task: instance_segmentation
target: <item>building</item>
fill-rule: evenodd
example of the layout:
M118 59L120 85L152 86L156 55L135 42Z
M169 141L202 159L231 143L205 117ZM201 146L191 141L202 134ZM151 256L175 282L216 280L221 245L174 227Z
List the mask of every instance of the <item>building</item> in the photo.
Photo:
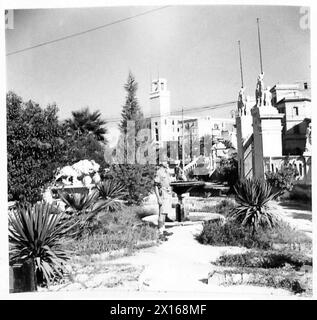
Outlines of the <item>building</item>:
M210 116L199 117L190 115L171 115L170 94L167 85L166 79L160 78L152 81L150 96L150 116L147 120L150 125L151 139L156 145L158 150L162 149L166 149L166 156L170 161L182 159L182 153L181 148L184 139L185 163L190 163L194 158L209 152L202 145L204 142L203 138L207 137L215 143L219 141L228 140L236 147L236 136L234 119L230 118L225 118L221 119Z
M311 114L311 101L309 97L310 88L306 81L302 86L300 84L288 85L279 84L274 86L270 91L263 91L264 99L249 100L246 104L246 108L247 112L237 114L236 119L239 174L240 178L264 178L266 172L277 172L286 159L299 172L297 184L311 185L311 150L310 146L311 142L310 130Z

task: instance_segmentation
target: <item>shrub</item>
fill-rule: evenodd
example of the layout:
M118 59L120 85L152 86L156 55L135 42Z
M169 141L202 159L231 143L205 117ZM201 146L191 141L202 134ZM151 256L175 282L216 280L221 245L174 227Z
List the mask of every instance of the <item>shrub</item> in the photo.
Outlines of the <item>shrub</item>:
M9 215L9 231L10 253L10 263L23 262L32 258L35 264L37 279L38 283L49 283L56 275L61 276L61 271L64 263L68 258L66 252L61 249L60 242L61 238L68 234L75 225L61 213L57 214L55 209L49 204L40 203L32 207L30 204L20 205Z
M84 192L80 193L81 192L75 192L72 190L68 191L58 191L61 200L66 204L66 208L69 208L71 214L79 215L87 213L90 211L92 207L96 202L99 196L99 192L89 192L88 190Z
M274 198L277 194L272 193L272 189L265 180L257 179L247 179L237 183L234 187L236 195L237 207L234 208L230 214L231 218L245 226L251 227L253 234L260 227L272 227L276 226L277 220L275 216L268 206L268 202Z
M235 157L231 157L227 159L224 159L226 158L221 159L220 164L216 171L217 178L222 182L226 182L229 186L232 192L232 190L233 186L237 183L238 179L238 162Z
M270 186L278 191L277 194L280 195L284 193L286 191L291 191L293 188L294 182L296 177L299 174L296 168L290 164L288 159L286 159L282 165L278 172L267 172L265 173L266 179Z
M150 194L154 187L154 180L156 173L156 169L154 165L130 164L119 164L115 165L112 165L108 174L108 178L113 178L123 184L127 190L127 194L122 198L130 204L140 204L144 198Z
M214 208L215 212L223 215L228 216L232 209L236 207L236 204L234 200L228 199L222 199Z
M121 199L125 196L126 193L124 185L120 182L117 181L113 179L107 179L99 185L98 184L97 189L99 193L99 197L107 203L106 208L108 210L113 212L114 211L121 210L124 206L122 202L118 201Z
M274 244L282 244L290 246L295 243L304 244L311 248L311 239L301 232L293 228L288 224L280 221L273 229L267 229L259 228L255 234L250 227L243 226L233 221L228 221L224 224L214 223L210 221L204 223L202 232L197 237L198 241L203 244L208 244L218 246L241 246L249 248L257 248L266 250L273 248Z

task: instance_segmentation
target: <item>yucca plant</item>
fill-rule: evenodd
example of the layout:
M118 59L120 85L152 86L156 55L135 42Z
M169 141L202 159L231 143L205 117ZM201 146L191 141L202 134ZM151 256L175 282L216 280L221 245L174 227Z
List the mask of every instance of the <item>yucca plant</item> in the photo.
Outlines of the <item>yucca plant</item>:
M126 191L124 185L120 182L117 181L113 179L107 179L102 183L97 186L100 198L103 200L104 208L106 210L113 212L119 210L121 210L124 206L121 200L126 194Z
M43 203L38 203L33 206L27 203L22 205L18 205L16 209L9 214L9 228L10 260L11 263L23 263L30 259L34 261L36 275L39 283L46 281L47 284L58 275L61 276L64 264L68 257L66 252L60 248L60 239L74 228L76 224L71 221L64 213L57 213L51 204Z
M66 204L67 208L71 210L71 213L75 213L76 215L80 215L89 212L98 199L99 195L98 191L93 191L91 192L87 191L83 193L74 192L74 191L67 192L63 191L59 191L58 193L60 197L61 200Z
M234 187L236 195L237 207L233 208L230 213L230 217L242 225L252 228L253 235L259 227L273 227L277 224L278 220L269 208L268 203L276 197L276 193L273 193L270 185L265 180L257 179L246 179L237 183Z

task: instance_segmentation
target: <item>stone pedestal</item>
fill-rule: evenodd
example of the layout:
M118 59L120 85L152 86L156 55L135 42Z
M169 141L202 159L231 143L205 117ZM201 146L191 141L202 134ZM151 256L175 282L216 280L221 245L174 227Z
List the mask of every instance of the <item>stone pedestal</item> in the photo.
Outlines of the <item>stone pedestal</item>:
M278 157L282 156L282 119L284 116L284 114L280 114L277 109L271 106L255 106L252 110L253 124L254 146L254 177L259 178L264 178L264 164L263 157Z

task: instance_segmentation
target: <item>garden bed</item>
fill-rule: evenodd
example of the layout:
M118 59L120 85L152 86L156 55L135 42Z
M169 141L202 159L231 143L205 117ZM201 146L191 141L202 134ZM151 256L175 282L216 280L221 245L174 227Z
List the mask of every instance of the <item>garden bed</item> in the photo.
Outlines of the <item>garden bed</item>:
M312 259L301 253L290 251L286 252L274 251L266 251L260 250L258 251L249 251L243 254L227 255L222 256L214 263L213 268L208 277L208 284L223 285L239 285L244 284L251 285L266 286L286 289L296 294L312 295Z

